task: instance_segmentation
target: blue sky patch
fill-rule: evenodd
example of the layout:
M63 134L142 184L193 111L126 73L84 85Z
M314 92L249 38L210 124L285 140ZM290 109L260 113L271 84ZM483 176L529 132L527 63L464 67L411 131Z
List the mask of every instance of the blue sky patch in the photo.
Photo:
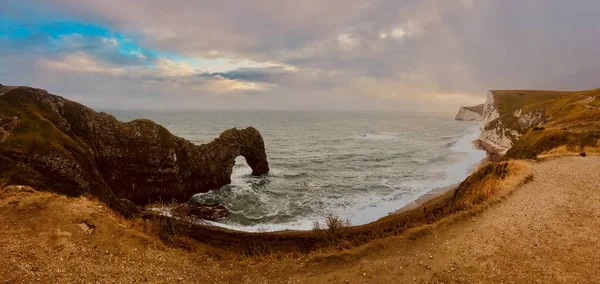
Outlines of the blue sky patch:
M174 60L185 60L185 57L175 53L149 49L142 46L135 40L135 36L128 35L100 25L70 20L59 20L52 18L27 19L27 21L9 17L1 17L0 22L0 38L4 39L12 48L25 49L34 49L38 52L54 54L77 51L84 51L114 64L125 65L141 65L152 66L155 58L168 58Z

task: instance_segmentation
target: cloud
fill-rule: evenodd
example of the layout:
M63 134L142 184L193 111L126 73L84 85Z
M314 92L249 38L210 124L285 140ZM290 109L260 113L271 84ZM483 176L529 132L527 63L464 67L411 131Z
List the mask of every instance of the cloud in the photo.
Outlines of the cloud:
M179 62L168 59L157 59L156 63L158 71L165 76L186 76L198 73L194 68L184 62Z
M390 34L392 35L390 36L396 39L400 39L402 38L406 35L406 31L403 28L397 27L392 30Z
M65 54L53 59L41 58L38 62L38 66L50 72L61 72L72 76L107 75L140 84L147 84L152 81L178 85L187 87L189 92L205 91L205 93L220 94L240 92L253 92L270 90L278 85L268 81L271 76L291 71L279 67L238 69L219 73L205 73L195 69L185 62L162 58L155 61L153 66L147 66L143 67L137 66L122 67L115 64L110 64L82 51Z
M216 93L221 94L239 91L262 91L269 90L277 85L261 82L255 82L235 80L230 79L219 76L216 76L207 78L197 85L190 88L195 91L207 91Z
M123 94L113 98L116 106L161 107L160 98L169 99L171 107L199 106L212 108L237 106L241 103L233 100L234 94L247 108L365 108L411 110L417 109L454 111L458 105L483 101L486 90L504 88L584 89L598 87L596 77L600 64L597 13L600 1L582 0L575 3L557 0L538 1L532 0L459 0L453 1L413 0L249 1L160 1L25 0L11 2L0 13L0 57L1 81L9 80L43 87L47 85L63 94L91 100L102 93ZM14 66L7 75L7 64Z
M337 36L337 40L341 49L347 51L349 51L353 49L359 45L360 41L359 39L347 33L344 33Z
M124 68L112 67L100 61L85 53L80 51L72 54L67 54L62 56L58 59L42 59L38 62L43 68L47 68L50 72L57 71L83 73L98 73L116 76L122 75L126 72Z

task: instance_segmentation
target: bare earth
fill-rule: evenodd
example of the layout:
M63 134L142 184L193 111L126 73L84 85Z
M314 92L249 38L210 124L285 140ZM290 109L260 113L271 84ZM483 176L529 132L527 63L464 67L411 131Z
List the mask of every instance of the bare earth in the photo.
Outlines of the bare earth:
M372 242L367 245L341 253L329 254L317 253L302 257L251 259L234 259L209 253L193 253L165 247L151 237L129 228L95 202L83 198L71 199L50 194L34 193L4 196L0 201L0 283L144 283L148 282L169 283L449 283L600 283L600 156L551 158L543 162L530 162L535 180L519 188L502 200L479 212L470 212L446 219L434 225L417 229L400 236ZM95 225L93 232L85 225L86 221Z

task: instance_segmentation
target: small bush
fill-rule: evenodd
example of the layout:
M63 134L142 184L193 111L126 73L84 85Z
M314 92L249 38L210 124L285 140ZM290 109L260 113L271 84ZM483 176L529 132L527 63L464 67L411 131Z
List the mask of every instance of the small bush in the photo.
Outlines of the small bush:
M317 221L313 222L313 229L319 237L323 239L326 245L330 246L334 246L340 248L344 248L348 246L349 228L351 225L351 221L348 219L342 219L341 217L331 214L326 217L324 225Z

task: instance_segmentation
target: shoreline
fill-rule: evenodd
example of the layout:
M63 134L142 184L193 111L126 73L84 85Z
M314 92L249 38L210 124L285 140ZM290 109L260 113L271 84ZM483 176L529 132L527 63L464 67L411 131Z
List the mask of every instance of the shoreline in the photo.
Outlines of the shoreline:
M323 250L313 247L320 236L312 232L244 233L218 229L194 228L205 232L196 234L196 239L203 236L202 243L195 246L177 247L163 246L157 237L130 225L127 220L115 218L111 210L98 201L85 198L59 198L56 194L39 191L5 191L0 199L0 208L6 213L0 226L5 227L6 245L1 248L5 257L0 260L0 274L7 275L17 282L33 282L37 279L50 279L102 281L106 275L135 282L146 282L152 278L170 282L285 283L294 277L298 283L344 283L347 278L382 283L392 280L403 283L419 281L438 282L459 279L468 282L486 281L490 282L513 281L526 283L540 279L551 282L559 277L596 283L597 262L589 243L599 243L591 232L599 226L600 220L588 212L598 212L597 196L600 177L595 169L600 165L600 158L571 156L547 159L541 162L527 162L536 177L526 184L507 183L505 188L520 188L507 198L502 194L477 207L439 219L428 210L429 217L421 210L399 214L368 226L347 228L353 239L366 240L342 247ZM380 238L372 235L386 231L394 232ZM81 216L95 216L91 220L81 223ZM55 252L52 258L47 257L48 250ZM435 203L427 203L426 207L434 209ZM499 272L490 274L490 266ZM119 236L119 243L115 246L115 236ZM40 202L47 202L48 206L39 206ZM26 265L38 268L31 271ZM96 226L90 229L87 222Z
M413 209L435 198L445 194L455 188L483 164L488 161L487 154L484 149L475 146L475 142L480 134L479 123L465 130L465 134L451 146L451 151L456 154L464 154L465 156L449 165L445 170L445 177L433 182L438 184L429 186L421 192L415 194L414 197L406 200L390 200L381 202L365 208L360 209L349 216L338 216L350 220L352 226L363 226L380 220L388 216L393 215ZM308 231L312 230L312 225L315 220L304 220L282 224L264 224L249 226L245 226L233 225L214 221L204 220L204 225L230 230L248 233L259 232Z
M430 201L441 196L442 196L455 189L459 186L461 182L459 182L454 184L442 187L435 188L420 196L417 199L410 202L399 209L393 212L389 213L389 215L394 215L398 214L418 208ZM465 179L472 174L482 166L490 162L490 158L485 158L471 168L469 173Z
M388 215L393 215L398 214L415 209L422 206L426 203L434 199L446 194L451 191L455 189L459 186L461 182L459 182L454 184L442 187L432 189L432 190L420 196L415 200L412 201L394 212L393 212ZM465 179L487 163L495 161L499 156L497 152L491 151L490 153L489 148L482 147L482 142L477 139L472 141L474 149L485 151L487 156L479 162L471 167L468 174Z

